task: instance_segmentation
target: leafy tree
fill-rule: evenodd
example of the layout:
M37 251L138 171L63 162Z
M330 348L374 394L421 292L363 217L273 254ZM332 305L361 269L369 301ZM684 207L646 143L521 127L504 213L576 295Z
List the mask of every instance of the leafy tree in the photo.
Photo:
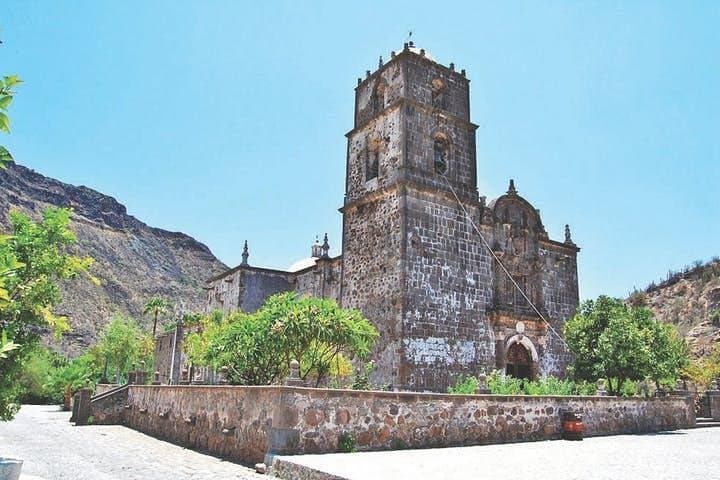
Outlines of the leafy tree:
M566 322L564 332L567 343L575 358L572 370L576 379L594 381L600 378L607 378L609 394L620 394L626 380L640 380L649 376L658 382L662 379L674 382L687 360L687 353L682 341L671 326L659 323L654 319L651 311L644 307L629 307L620 300L601 295L596 301L590 300L583 303L574 317Z
M155 337L157 328L158 316L166 314L171 306L170 302L159 296L155 296L150 299L145 303L143 311L144 315L153 315L154 320L153 325L152 336Z
M184 346L193 363L215 367L228 366L230 380L234 383L257 385L275 383L283 379L289 370L289 364L294 358L300 361L300 377L319 385L330 374L345 374L349 370L344 355L352 356L362 359L368 356L378 335L376 329L356 310L340 308L335 301L310 297L301 297L292 293L282 293L270 297L262 308L252 314L237 312L218 322L217 314L206 317L202 324L202 331L188 336Z
M144 333L133 319L128 317L116 316L104 329L97 344L90 353L97 359L97 363L104 363L105 367L114 370L116 381L120 382L126 376L128 372L142 362L149 366L154 350L154 341L152 337Z
M0 79L0 131L10 134L10 120L7 114L10 105L14 97L15 93L14 89L18 84L22 82L17 75L8 75ZM6 147L0 145L0 169L4 169L14 159Z
M33 349L24 363L19 383L23 390L21 400L22 403L38 403L43 404L62 400L62 392L53 390L53 379L57 374L58 370L64 368L67 363L67 359L63 356L41 345L36 345Z
M283 351L287 366L292 359L300 359L300 377L305 380L311 378L315 378L315 384L319 385L329 372L340 354L344 352L362 359L367 358L379 333L372 325L357 309L341 309L334 300L307 296L301 297L293 293L284 293L270 297L263 308L263 313L271 316L273 323L272 332L284 345Z
M37 343L41 332L49 328L60 334L69 328L66 318L57 316L52 311L61 299L58 281L74 278L87 271L92 264L92 259L79 257L71 254L67 251L76 241L75 234L69 229L70 209L47 208L40 222L34 222L27 216L18 212L12 212L10 216L11 230L10 235L0 237L0 330L2 357L0 361L0 419L6 420L12 418L18 407L16 401L22 389L18 381L22 371L22 365Z
M70 404L70 399L75 392L82 388L93 388L100 376L101 367L97 357L90 351L72 360L60 368L56 369L51 377L50 386L51 397L56 401L63 400L65 408L69 408Z

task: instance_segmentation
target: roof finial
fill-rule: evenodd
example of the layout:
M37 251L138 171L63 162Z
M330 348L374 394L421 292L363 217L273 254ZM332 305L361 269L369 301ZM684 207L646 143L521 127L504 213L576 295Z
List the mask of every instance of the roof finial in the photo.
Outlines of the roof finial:
M383 59L382 54L379 58L378 64L378 68L382 68L383 64Z
M320 258L322 255L322 248L319 242L318 236L317 235L314 243L311 248L311 257L316 258Z
M512 195L517 194L517 191L515 187L514 180L512 179L510 179L509 184L508 191L507 189L507 194Z
M241 265L244 266L249 266L248 262L249 254L248 244L247 240L245 240L244 245L242 256L242 261Z
M565 227L565 243L571 245L575 245L573 241L572 240L570 228L568 224L566 224Z
M329 258L329 250L330 248L328 240L328 235L326 232L324 236L324 241L322 245L322 258L326 258L325 259Z

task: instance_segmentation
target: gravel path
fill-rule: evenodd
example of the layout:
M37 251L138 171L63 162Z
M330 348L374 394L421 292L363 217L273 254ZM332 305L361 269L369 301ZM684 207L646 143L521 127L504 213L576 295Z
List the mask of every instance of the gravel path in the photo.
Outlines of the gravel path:
M0 456L24 459L21 480L119 480L140 479L147 480L226 479L267 479L242 466L205 455L159 440L121 426L97 426L75 427L68 422L69 414L51 406L23 406L17 417L11 422L0 422Z
M704 480L720 478L720 428L704 428L699 429L643 435L629 435L588 438L581 442L553 441L438 449L281 457L285 460L347 479L356 480L495 479L552 480L641 479L700 479Z

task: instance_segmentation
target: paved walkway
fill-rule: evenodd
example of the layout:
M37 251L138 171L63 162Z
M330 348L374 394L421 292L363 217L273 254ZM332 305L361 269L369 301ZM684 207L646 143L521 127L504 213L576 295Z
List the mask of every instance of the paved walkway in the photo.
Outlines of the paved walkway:
M704 480L720 478L720 428L704 428L656 434L588 438L581 442L554 441L438 449L281 457L285 460L299 464L346 479L356 480L495 479L507 480L516 479L590 480L603 479L700 479Z
M97 426L75 427L68 422L69 414L50 406L23 406L17 417L12 422L0 422L0 456L19 458L24 460L22 480L127 480L134 479L153 480L220 479L267 479L242 466L205 455L159 440L121 426Z

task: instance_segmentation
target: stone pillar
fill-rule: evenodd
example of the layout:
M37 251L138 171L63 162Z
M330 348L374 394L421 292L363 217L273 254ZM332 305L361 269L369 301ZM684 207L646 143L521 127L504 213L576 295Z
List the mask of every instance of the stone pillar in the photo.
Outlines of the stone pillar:
M187 367L184 367L181 372L180 384L183 385L188 385L190 382L189 371Z
M711 417L716 421L720 421L720 391L718 388L718 383L714 380L711 384L710 389L706 393L708 401L710 412Z
M80 426L87 425L92 414L91 400L92 390L85 388L78 390L77 397L77 411L75 417L75 425Z
M476 393L479 394L490 394L491 392L487 384L487 377L485 373L481 372L478 376L478 387Z
M219 370L219 383L225 385L229 384L228 374L229 368L226 366L222 366Z
M71 416L69 420L69 422L75 422L77 418L77 410L79 402L79 394L75 393L72 398L72 403L71 407L72 411Z
M299 362L296 360L292 360L290 363L290 370L289 375L285 383L286 386L300 387L304 386L304 383L300 376L299 372L300 366Z
M155 371L154 374L154 376L152 384L155 385L160 385L160 373L159 371Z
M273 407L272 426L269 431L268 440L268 450L265 455L264 462L266 466L272 466L274 457L278 455L290 455L298 453L297 448L300 443L300 430L297 426L299 419L299 414L298 410L295 406L295 398L292 390L283 388L276 405Z
M506 364L505 353L505 344L504 340L496 340L495 345L495 358L496 362L495 367L500 370L504 372Z
M596 383L596 389L597 387L596 394L598 396L607 396L608 394L607 389L606 391L605 379L598 379Z
M144 371L139 370L135 372L135 384L142 385L146 384L146 372Z

